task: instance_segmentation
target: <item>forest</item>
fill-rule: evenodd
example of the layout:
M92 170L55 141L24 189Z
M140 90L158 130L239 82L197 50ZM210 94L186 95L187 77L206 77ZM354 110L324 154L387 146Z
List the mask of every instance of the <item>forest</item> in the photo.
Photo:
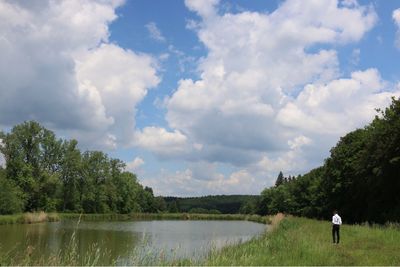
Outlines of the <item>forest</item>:
M6 160L6 168L0 167L0 214L8 214L31 211L50 211L96 213L103 213L156 212L165 208L165 203L161 197L154 197L152 189L148 187L144 187L139 183L135 174L125 171L125 164L120 160L111 158L101 151L80 151L77 140L67 140L57 139L54 133L32 120L13 127L10 133L0 132L0 151Z
M180 197L164 197L167 207L170 212L178 212L201 213L212 213L216 214L220 213L225 214L232 214L239 213L246 214L253 213L256 206L259 201L260 195L211 195L210 196L194 197L178 198Z
M106 154L100 151L80 151L77 140L67 140L57 139L54 133L33 120L13 127L10 133L0 132L0 152L4 155L6 162L5 168L0 166L0 214L9 214L33 211L48 211L98 213L164 212L215 213L252 213L259 197L240 195L192 197L188 198L168 197L154 197L152 189L148 187L143 187L138 181L136 175L125 170L125 163L118 159L109 158Z
M98 151L80 151L77 141L57 139L54 133L33 121L25 122L12 128L9 133L0 132L0 151L6 159L6 167L0 167L0 214L7 214L42 210L47 211L99 213L165 212L226 213L255 213L263 215L280 212L313 218L326 219L330 217L334 209L338 210L345 222L352 223L368 222L375 223L400 222L400 131L400 99L393 98L390 106L383 110L377 110L377 114L372 122L363 128L354 130L342 137L330 151L330 156L325 160L323 165L303 175L285 177L282 172L278 175L275 185L264 189L259 196L209 196L188 198L166 197L154 197L152 189L141 185L135 174L126 171L124 162L108 157L105 153Z
M333 209L337 209L345 222L352 223L359 223L368 222L373 223L400 222L400 99L393 98L391 105L384 110L377 110L377 114L372 122L363 128L351 132L342 137L336 145L330 151L330 156L325 160L323 165L305 174L290 178L285 178L281 172L278 176L275 186L263 190L261 194L261 200L255 211L261 214L271 214L282 212L300 216L323 219L328 219L332 214Z

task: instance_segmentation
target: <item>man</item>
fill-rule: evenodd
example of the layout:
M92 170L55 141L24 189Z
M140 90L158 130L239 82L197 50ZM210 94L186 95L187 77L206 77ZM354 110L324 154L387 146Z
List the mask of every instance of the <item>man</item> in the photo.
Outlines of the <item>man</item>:
M341 217L339 216L337 211L335 209L333 213L334 214L332 218L332 231L333 243L335 244L339 244L340 236L340 226L342 223ZM337 237L337 239L334 238Z

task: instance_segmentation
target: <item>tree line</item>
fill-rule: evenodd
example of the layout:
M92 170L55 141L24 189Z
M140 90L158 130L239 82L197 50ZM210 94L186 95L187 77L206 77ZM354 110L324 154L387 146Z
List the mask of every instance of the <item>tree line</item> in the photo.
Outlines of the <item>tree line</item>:
M152 189L148 187L143 187L138 181L136 175L125 170L125 164L121 160L111 158L106 154L100 151L80 151L77 140L69 140L57 139L54 133L33 120L15 126L9 133L0 132L0 150L6 161L5 167L0 167L0 214L8 214L29 211L36 211L40 210L51 211L97 213L115 212L119 213L140 212L156 212L165 208L165 201L160 197L154 197Z
M280 172L274 187L264 189L261 194L261 199L255 211L262 214L272 214L278 212L283 212L301 216L326 219L330 217L334 209L338 210L346 222L352 223L367 222L384 223L390 221L400 222L400 99L393 98L390 106L384 110L377 110L378 114L372 122L363 128L353 131L342 137L336 145L330 151L330 155L324 162L323 166L312 170L307 174L294 177L286 178Z
M258 202L260 197L259 195L208 195L210 196L192 197L163 197L167 205L167 210L170 212L178 212L201 213L206 213L219 214L217 213L228 214L242 213L246 214L249 213L253 213L254 208Z
M262 215L282 212L300 216L324 219L330 218L333 209L339 210L343 220L350 223L363 222L371 222L384 223L388 221L400 221L400 131L400 99L393 99L391 105L384 110L379 110L374 120L369 125L346 134L330 151L330 156L325 160L323 165L303 175L285 177L281 171L274 186L263 190L260 196L208 196L195 198L155 197L151 188L142 186L138 181L136 175L125 170L125 165L122 161L108 157L105 153L98 151L79 151L77 140L67 140L57 139L55 134L33 121L26 122L16 126L8 133L0 132L0 151L6 159L6 167L0 167L0 215L34 210L73 212L98 213L117 212L117 213L166 211L171 212L230 213L257 213Z

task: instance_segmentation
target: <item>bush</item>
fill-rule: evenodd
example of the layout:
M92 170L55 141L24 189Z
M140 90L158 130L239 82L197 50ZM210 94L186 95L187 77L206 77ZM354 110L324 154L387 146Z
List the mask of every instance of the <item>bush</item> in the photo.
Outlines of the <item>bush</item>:
M23 194L21 190L11 181L5 178L0 175L0 214L12 214L22 212L24 207Z

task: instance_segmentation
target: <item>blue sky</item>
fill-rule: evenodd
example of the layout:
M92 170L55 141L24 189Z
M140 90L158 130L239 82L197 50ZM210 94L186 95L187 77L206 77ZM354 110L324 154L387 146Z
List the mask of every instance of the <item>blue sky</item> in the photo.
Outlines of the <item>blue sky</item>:
M287 175L302 174L322 164L330 149L345 133L365 125L375 116L375 108L388 106L391 96L400 96L400 5L399 1L334 0L312 1L222 1L213 0L159 1L110 0L104 1L1 1L0 6L0 39L0 128L7 131L16 124L33 118L65 138L77 138L82 149L99 149L125 161L129 170L137 173L142 183L153 187L156 194L183 196L214 194L257 194L265 187L273 184L280 170Z

